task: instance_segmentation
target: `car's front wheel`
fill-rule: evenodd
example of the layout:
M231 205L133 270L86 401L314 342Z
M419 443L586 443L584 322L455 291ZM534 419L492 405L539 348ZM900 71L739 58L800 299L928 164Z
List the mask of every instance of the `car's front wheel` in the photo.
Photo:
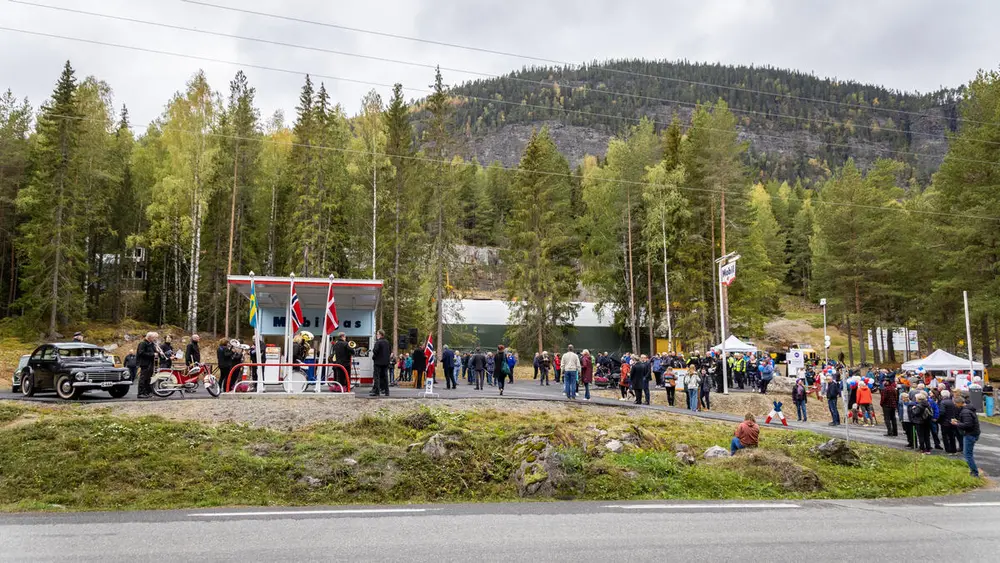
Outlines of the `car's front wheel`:
M77 398L79 395L79 391L75 389L74 390L72 377L68 374L63 374L58 377L55 386L57 395L64 400L71 400Z
M129 386L117 386L109 389L108 392L111 397L115 399L119 399L124 397L128 394L129 390Z
M28 397L32 397L35 393L35 379L33 373L27 373L22 375L20 386L20 390L23 396Z

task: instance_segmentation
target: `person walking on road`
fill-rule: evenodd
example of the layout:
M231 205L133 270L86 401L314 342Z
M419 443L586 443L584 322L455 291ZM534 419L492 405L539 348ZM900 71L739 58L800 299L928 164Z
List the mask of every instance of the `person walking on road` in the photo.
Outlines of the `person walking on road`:
M699 411L699 401L698 396L700 389L701 379L694 367L688 368L688 372L685 378L684 385L687 397L688 410Z
M668 367L664 374L664 386L666 393L668 405L673 408L675 402L676 382L676 377L673 367Z
M482 390L485 383L485 378L486 358L480 347L477 346L475 352L470 360L475 380L476 390Z
M136 355L136 362L140 373L138 383L138 399L147 399L151 397L152 390L151 385L151 378L157 354L156 345L155 341L158 335L154 332L147 332L145 339L138 344Z
M376 333L377 339L372 349L372 358L374 370L374 375L373 388L370 395L377 398L380 394L389 397L388 370L391 359L391 348L385 336L384 330L380 329Z
M582 353L581 362L581 381L584 385L585 389L585 393L584 400L591 400L590 387L593 381L593 376L594 372L593 361L591 356L589 350L585 349Z
M737 427L730 445L731 455L735 455L737 451L747 448L756 448L759 443L759 427L756 423L753 414L747 413L743 422Z
M931 420L933 416L932 410L928 402L927 395L923 391L916 394L916 404L911 407L911 412L913 423L916 429L917 437L917 445L922 454L931 454L930 439L930 434Z
M541 353L535 352L533 360L533 379L538 379L540 370L540 365Z
M496 380L500 395L502 396L504 391L506 376L509 369L505 351L505 346L501 344L497 348L497 352L495 356L495 363L499 370L496 374Z
M882 408L886 432L885 436L898 436L897 416L898 398L898 391L894 379L890 377L885 382L880 395L880 405Z
M538 362L539 381L540 381L539 385L549 385L549 372L551 364L551 361L547 351L543 351L539 357Z
M457 388L457 382L455 379L455 352L446 345L445 344L442 356L442 362L445 374L446 385L446 389L453 389Z
M792 391L792 400L796 408L796 421L803 422L807 422L807 411L806 406L807 392L804 379L800 377L796 381L795 385Z
M957 394L954 400L955 405L959 410L958 418L953 418L949 423L960 431L962 435L964 457L969 467L971 476L978 478L980 474L974 458L974 448L980 436L980 425L976 411L972 406L967 404L963 395Z
M945 454L956 455L958 451L956 442L962 439L958 428L950 423L952 419L958 420L959 410L955 402L952 398L950 391L945 390L940 393L942 398L939 408L939 421Z
M711 410L710 396L713 388L713 378L706 371L701 374L700 395L699 399L700 403L700 406L707 410ZM722 375L721 372L715 375L721 379Z
M650 396L649 383L651 375L650 366L646 355L642 354L639 358L639 361L633 365L630 373L631 377L631 383L635 396L635 405L643 404L650 405Z
M827 376L827 384L826 395L828 403L828 407L830 411L832 419L830 426L840 426L840 419L838 402L840 398L841 390L841 385L839 381L834 380L833 376Z
M560 363L565 394L570 400L575 400L577 393L577 378L581 368L579 356L575 353L572 345L567 345L567 351L562 355Z

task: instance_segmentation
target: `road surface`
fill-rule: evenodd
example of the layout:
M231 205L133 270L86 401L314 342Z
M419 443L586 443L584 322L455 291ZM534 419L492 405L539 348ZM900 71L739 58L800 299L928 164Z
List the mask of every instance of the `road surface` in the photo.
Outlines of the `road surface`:
M582 502L279 509L269 508L0 516L0 559L7 561L270 561L407 561L565 561L580 562L639 561L830 561L867 560L912 562L938 558L967 561L996 561L1000 537L1000 493L982 492L960 497L899 501L731 502Z

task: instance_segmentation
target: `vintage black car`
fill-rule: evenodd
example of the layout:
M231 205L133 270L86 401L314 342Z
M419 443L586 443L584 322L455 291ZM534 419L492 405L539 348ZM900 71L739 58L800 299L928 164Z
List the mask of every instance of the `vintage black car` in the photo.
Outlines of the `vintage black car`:
M59 397L67 400L76 398L87 390L105 390L114 398L121 398L127 394L132 383L128 369L115 367L112 356L108 355L104 349L95 345L77 342L44 344L35 349L28 359L27 366L21 370L19 380L21 393L28 398L38 392L54 390Z
M13 373L12 382L12 393L20 393L20 374L27 366L30 356L27 354L20 357L18 364Z

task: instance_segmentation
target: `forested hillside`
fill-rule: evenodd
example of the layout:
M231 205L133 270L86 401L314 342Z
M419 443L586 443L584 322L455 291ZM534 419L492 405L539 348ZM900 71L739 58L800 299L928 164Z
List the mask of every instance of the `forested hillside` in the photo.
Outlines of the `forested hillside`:
M549 125L560 150L576 165L613 136L648 116L660 130L669 124L675 113L686 123L698 105L724 99L736 116L741 138L751 142L746 162L752 169L762 169L766 178L813 183L852 158L865 168L878 157L895 158L913 165L913 175L924 184L939 165L946 149L945 134L957 128L959 90L947 90L921 95L896 91L880 86L818 78L811 74L775 68L664 61L632 60L598 63L572 68L527 68L498 78L480 80L458 86L453 94L466 97L456 109L456 121L470 136L472 151L482 162L497 160L514 165L534 126Z
M22 100L12 90L0 97L0 306L0 331L22 335L66 332L85 320L118 321L129 318L236 336L247 333L245 301L226 298L226 273L380 278L386 282L376 321L391 333L413 326L442 337L443 302L486 286L517 302L508 337L521 350L552 348L570 339L580 290L611 308L630 347L669 335L698 349L719 339L719 301L728 300L728 332L757 338L779 310L785 293L829 301L828 316L852 335L851 358L871 361L859 344L873 325L919 328L924 346L957 347L964 337L961 291L969 290L977 347L987 361L1000 336L1000 196L996 189L1000 156L1000 73L980 72L955 100L949 92L920 97L782 71L673 63L617 62L617 70L531 71L450 89L439 71L429 98L408 104L398 84L387 101L374 91L364 96L359 113L350 117L322 85L305 76L296 108L261 117L250 78L237 71L227 92L215 92L201 70L166 101L164 113L150 124L130 123L126 105L100 77L78 77L67 61L48 100ZM740 254L737 277L724 295L718 290L715 259L728 253ZM915 158L936 145L945 157L932 181L930 156ZM505 149L487 159L474 159L490 142ZM484 246L497 249L487 264L472 260ZM875 360L898 357L892 350L875 350ZM703 80L752 91L690 84ZM793 150L770 147L770 143L792 143ZM589 113L558 112L564 106Z

